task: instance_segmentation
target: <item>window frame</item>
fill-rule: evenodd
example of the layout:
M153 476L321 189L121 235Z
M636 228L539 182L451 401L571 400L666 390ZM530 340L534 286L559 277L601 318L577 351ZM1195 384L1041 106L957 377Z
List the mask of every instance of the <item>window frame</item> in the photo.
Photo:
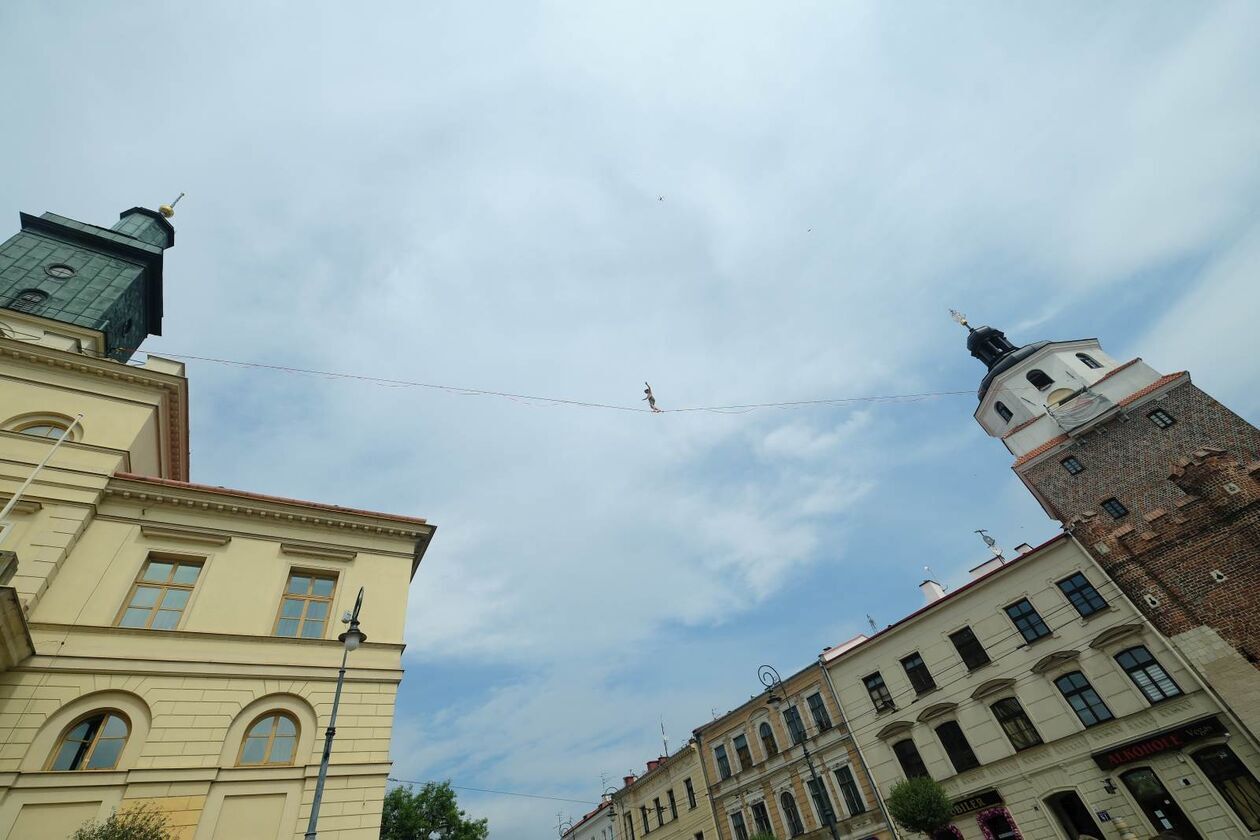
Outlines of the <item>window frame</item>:
M1152 706L1177 697L1183 696L1184 692L1173 677L1145 644L1137 644L1116 652L1112 657L1120 669L1124 671L1144 699ZM1128 653L1136 661L1136 656L1133 652L1140 649L1149 657L1147 662L1139 665L1135 662L1132 668L1119 660ZM1152 666L1158 669L1173 688L1174 693L1167 693L1157 680L1151 677L1149 670ZM1134 675L1135 671L1143 673L1149 681L1151 687L1157 689L1162 696L1154 699Z
M1260 797L1260 784L1251 770L1225 742L1203 746L1190 752L1190 758L1248 831L1255 832L1260 830L1260 808L1248 818L1236 805L1233 797L1224 786L1224 783L1239 778L1248 779L1253 790L1252 796ZM1219 779L1204 763L1205 754L1213 751L1222 751L1227 754L1227 761L1231 760L1235 766L1243 772Z
M1064 674L1054 679L1055 686L1083 725L1088 728L1114 720L1115 716L1089 680L1082 671L1076 670ZM1074 702L1074 698L1079 698L1086 708L1081 708ZM1072 683L1070 690L1064 687L1065 680ZM1091 722L1086 719L1086 712L1095 719Z
M859 783L853 771L851 764L842 764L832 769L839 791L849 817L853 817L866 812L868 808ZM847 775L848 781L841 777L842 770ZM852 793L848 790L852 787ZM856 807L853 803L856 799Z
M697 808L698 804L692 780L690 777L684 779L684 785L688 798L689 809Z
M667 797L671 815L671 820L675 820L678 819L678 811L676 798L672 787L667 789Z
M301 735L301 725L292 713L281 709L271 709L258 714L245 729L238 749L234 767L282 767L295 766ZM242 760L246 745L255 727L268 718L275 718L276 722L271 727L264 750L264 758L262 762L245 764ZM287 719L294 726L293 750L289 760L284 762L271 761L270 758L279 726L279 718Z
M1105 366L1088 354L1081 352L1077 352L1075 355L1078 360L1087 368L1093 370L1101 369Z
M970 625L965 625L947 636L953 645L960 659L970 672L974 671L991 663L991 658ZM973 665L964 652L963 646L958 641L956 637L964 634L968 635L976 650L983 657L983 661Z
M980 766L980 762L957 720L949 719L932 728L956 773L960 774ZM950 735L948 739L942 734L942 730L950 730Z
M891 744L892 751L903 773L907 779L918 777L931 777L913 738L908 735ZM909 744L908 750L899 748ZM906 766L913 763L914 767Z
M116 707L101 707L93 709L75 717L62 731L57 738L43 766L45 772L67 773L90 772L108 772L117 771L134 730L130 716ZM59 770L54 768L57 759L73 730L85 722L98 717L102 718L100 723L88 741L88 747L81 757L77 766ZM111 716L120 719L126 727L127 731L113 763L108 767L87 767L102 740L119 740L115 738L101 738Z
M741 808L728 814L732 829L734 840L748 840L749 836L747 829L747 825Z
M776 756L780 751L777 744L777 740L772 726L768 720L760 722L758 726L758 733L766 759Z
M789 838L799 837L806 833L806 829L793 793L789 790L781 790L779 794L779 802L784 824L788 831Z
M998 698L990 706L990 710L1014 750L1019 752L1042 745L1044 741L1023 707L1017 698L1013 696ZM1027 731L1032 733L1036 741L1029 741L1021 746L1013 736L1012 731L1020 729L1020 722L1027 724ZM998 707L1006 704L1014 704L1014 712L999 712ZM1008 727L1008 723L1013 725Z
M874 707L877 712L896 710L896 704L886 683L880 671L876 671L862 678L863 684ZM872 685L873 681L878 681L878 685Z
M1028 597L1024 597L1007 605L1004 610L1009 619L1023 638L1025 645L1030 645L1053 635L1053 631L1048 626ZM1029 611L1023 612L1017 617L1010 611L1026 604ZM1038 626L1045 632L1038 632L1030 638L1028 630L1036 631ZM1027 622L1027 630L1021 622Z
M730 778L734 775L732 771L727 752L724 744L716 744L713 749L714 757L720 780L725 780Z
M1146 414L1147 418L1159 429L1166 429L1177 423L1176 418L1162 408L1155 408Z
M809 709L814 720L819 733L827 731L833 727L833 723L827 710L825 701L820 691L817 691L805 698Z
M1034 388L1040 392L1044 392L1054 384L1055 380L1038 367L1029 371L1026 375L1026 379ZM1044 384L1038 384L1038 380L1033 379L1035 374L1039 374L1044 380Z
M916 694L918 696L934 691L938 687L919 651L916 651L901 659L900 663Z
M112 626L119 629L140 630L153 630L152 624L160 612L174 612L175 610L161 608L169 590L187 592L187 598L178 610L179 616L173 628L155 628L162 632L173 632L181 629L194 599L197 583L201 580L205 570L207 558L203 556L190 556L150 551L145 557L114 619ZM154 562L172 564L165 582L144 580L145 573ZM140 587L159 590L152 607L133 607L132 601ZM149 614L143 626L122 625L122 621L130 609L149 609ZM182 566L198 568L197 574L191 584L175 583L176 572Z
M826 774L818 775L816 780L812 778L803 778L808 796L820 826L825 827L838 821L829 791L826 785ZM830 822L827 820L830 815Z
M334 609L341 576L338 570L321 569L306 567L290 567L287 572L278 604L271 634L273 637L285 639L329 639L329 630L334 622ZM322 619L324 627L319 636L303 636L302 630L307 620L307 611L311 602L326 602L328 606L326 616ZM285 600L299 600L303 603L302 612L297 618L298 624L296 633L292 636L279 634L281 620L295 620L283 615ZM289 592L290 582L294 576L304 576L313 579L309 589L312 594L302 595ZM331 580L333 585L331 592L326 598L313 595L315 579Z
M1087 618L1107 610L1109 604L1101 595L1097 589L1083 572L1079 570L1056 582L1057 587L1082 618ZM1074 588L1070 591L1065 587L1071 583ZM1084 604L1078 602L1076 596L1080 596ZM1081 606L1085 606L1090 609L1086 612ZM1092 603L1096 599L1098 604Z
M999 401L994 403L994 411L1005 423L1009 423L1013 417L1013 412L1003 402Z
M1079 475L1085 471L1085 467L1076 456L1070 455L1060 460L1061 465L1069 475Z
M759 800L750 804L750 810L752 814L755 827L758 835L773 835L773 827L767 806L764 800Z
M737 732L732 737L732 743L740 769L740 773L753 767L754 763L751 751L745 732Z
M789 733L790 747L803 743L809 737L802 717L796 704L791 704L781 711Z
M1109 497L1099 503L1102 510L1110 516L1114 520L1121 520L1131 512L1117 497Z

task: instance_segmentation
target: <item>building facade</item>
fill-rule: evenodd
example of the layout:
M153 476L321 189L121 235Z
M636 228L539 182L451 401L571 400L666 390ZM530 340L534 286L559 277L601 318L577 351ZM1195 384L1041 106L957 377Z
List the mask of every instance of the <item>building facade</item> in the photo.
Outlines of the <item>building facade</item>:
M1016 348L999 329L970 329L967 348L989 368L980 386L976 420L1015 456L1014 470L1050 515L1074 533L1143 613L1173 643L1255 733L1260 733L1260 477L1260 430L1196 387L1187 371L1163 375L1138 358L1122 363L1105 353L1096 339L1044 342Z
M779 839L802 837L811 840L861 840L891 836L878 801L822 668L815 663L786 679L732 711L695 730L696 741L719 840L746 840L756 834L772 834Z
M595 809L587 813L583 817L560 834L561 840L615 840L615 814L611 797L605 797Z
M927 584L928 605L886 629L821 656L882 796L903 778L926 775L939 781L955 801L953 827L941 837L1071 840L1078 838L1144 838L1169 829L1185 840L1260 836L1260 752L1246 730L1202 683L1179 655L1070 536L1064 535L1009 562L991 561L976 569L977 578L949 594Z
M652 840L715 840L716 834L712 811L709 806L698 750L694 740L671 755L649 761L643 776L625 776L623 787L613 794L612 801L621 836L613 840L641 840L650 836Z
M85 821L145 801L165 812L182 840L304 836L343 649L338 618L365 589L362 623L369 640L350 654L319 826L320 838L377 838L386 782L395 693L400 680L407 589L435 529L424 520L189 483L188 384L180 363L150 355L142 365L124 364L144 337L160 330L163 251L174 243L174 230L162 214L134 208L109 230L55 216L22 216L22 231L0 246L0 506L22 494L0 523L0 611L4 656L0 673L0 839L63 840Z

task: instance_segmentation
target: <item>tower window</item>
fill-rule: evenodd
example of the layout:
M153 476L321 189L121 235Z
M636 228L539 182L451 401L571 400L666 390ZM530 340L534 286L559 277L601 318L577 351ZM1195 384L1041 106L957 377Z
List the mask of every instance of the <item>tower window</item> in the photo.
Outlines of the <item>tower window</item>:
M1113 497L1101 502L1101 508L1116 520L1124 517L1129 513L1128 509L1117 499Z
M1071 455L1060 462L1069 474L1074 475L1078 474L1084 471L1084 467L1078 459Z
M1045 390L1054 384L1054 380L1045 373L1039 369L1030 370L1026 377L1029 382L1040 391Z
M16 295L10 305L10 308L17 311L24 311L28 312L33 311L38 307L47 299L48 295L41 291L33 289L28 289L20 292Z
M1011 410L1001 402L997 402L994 407L995 412L1001 417L1003 421L1008 422L1012 419L1013 414Z
M56 279L66 279L73 276L76 273L74 268L66 264L56 263L45 267L45 273L49 276Z
M1077 353L1076 356L1087 368L1094 369L1099 369L1103 367L1103 365L1092 357L1084 353Z
M1147 414L1149 420L1159 428L1168 428L1176 422L1173 417L1162 409L1157 409Z

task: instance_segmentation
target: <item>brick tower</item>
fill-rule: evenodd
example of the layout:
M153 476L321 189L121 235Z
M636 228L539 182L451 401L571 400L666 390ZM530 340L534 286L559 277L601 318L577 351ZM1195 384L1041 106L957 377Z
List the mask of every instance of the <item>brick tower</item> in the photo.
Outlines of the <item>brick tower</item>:
M1161 374L1139 359L1121 363L1106 354L1096 339L1045 342L1015 347L999 329L967 326L969 351L989 368L980 385L976 419L989 435L1001 439L1015 458L1013 469L1049 514L1080 540L1117 584L1162 633L1170 637L1255 733L1260 733L1260 491L1260 430L1196 387L1188 372Z

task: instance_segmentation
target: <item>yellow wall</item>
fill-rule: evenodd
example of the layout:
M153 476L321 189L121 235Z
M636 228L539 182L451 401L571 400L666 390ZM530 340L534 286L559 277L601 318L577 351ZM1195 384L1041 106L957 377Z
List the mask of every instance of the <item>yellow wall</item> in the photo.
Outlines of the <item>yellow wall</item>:
M697 834L703 834L703 840L717 840L699 757L694 744L689 744L661 764L615 794L614 804L619 815L616 827L618 840L630 840L625 817L633 819L635 840L694 840ZM686 790L686 781L691 781L697 804L691 806ZM644 806L648 813L648 832L644 834L642 816ZM669 806L669 795L672 790L675 799L677 816ZM662 807L661 818L657 816L656 805L658 799Z

